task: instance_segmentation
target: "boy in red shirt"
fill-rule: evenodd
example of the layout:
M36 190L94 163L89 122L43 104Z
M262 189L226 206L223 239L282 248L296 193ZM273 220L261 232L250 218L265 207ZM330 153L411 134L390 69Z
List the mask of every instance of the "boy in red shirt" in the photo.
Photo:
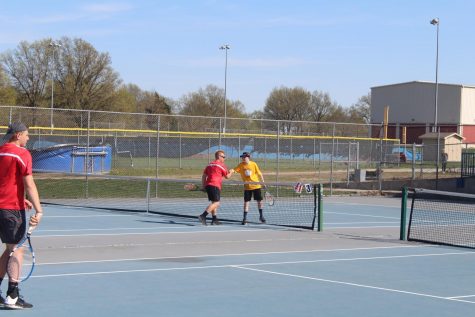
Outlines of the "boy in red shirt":
M6 300L0 294L0 302L6 309L17 309L30 308L33 306L22 299L19 295L18 285L21 266L23 258L23 253L16 251L12 256L16 261L9 261L10 253L20 241L26 233L26 221L25 208L29 209L33 206L36 212L29 220L30 226L36 226L40 221L43 213L39 198L38 192L32 174L32 160L31 155L25 147L29 139L27 127L22 123L17 122L9 125L7 133L4 138L8 142L0 147L0 238L2 242L6 244L5 250L0 257L0 284L7 272L10 280L9 281ZM31 201L25 199L25 189L28 196Z
M203 213L198 217L200 221L204 225L206 225L206 216L210 213L212 216L212 225L219 225L220 223L216 216L217 210L220 204L220 195L222 186L222 182L223 178L229 179L234 172L228 171L227 167L224 163L226 157L224 151L220 150L215 152L215 160L209 163L209 164L204 170L202 177L202 188L206 190L210 203Z

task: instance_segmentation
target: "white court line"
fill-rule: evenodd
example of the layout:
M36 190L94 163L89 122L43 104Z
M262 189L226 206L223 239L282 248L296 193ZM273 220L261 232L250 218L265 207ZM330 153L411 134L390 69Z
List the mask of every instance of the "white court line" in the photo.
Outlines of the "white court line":
M419 296L432 298L453 301L475 304L475 302L458 299L449 297L445 297L427 294L394 289L380 287L362 284L333 280L325 279L293 274L283 273L278 272L245 267L239 266L233 266L233 267L244 270L248 270L253 271L277 275L291 277L316 281L343 285L359 287L385 291Z
M466 295L464 296L457 296L447 297L451 299L467 298L471 297L475 297L475 295Z
M324 214L334 214L343 215L358 216L376 218L394 219L400 219L399 217L381 216L376 215L360 214L354 213L336 212L332 212L324 211Z
M150 235L173 234L186 234L209 233L217 233L240 232L248 232L269 231L265 229L253 229L231 230L217 230L211 229L212 231L207 230L205 231L183 231L161 232L151 232L129 233L107 233L101 234L97 233L85 234L76 234L67 235L69 234L59 235L45 235L35 236L35 239L39 238L62 237L76 237L99 236L117 236L140 235ZM226 227L225 225L221 225L220 228ZM179 227L182 228L184 227Z
M184 225L180 226L172 226L146 227L129 227L107 228L89 228L67 229L39 229L34 232L66 232L89 231L103 231L126 230L144 230L167 229L183 229ZM327 225L335 225L358 224L382 224L386 223L393 224L396 222L350 222L346 223L342 222L343 223L324 223ZM224 227L230 227L225 225L224 225Z
M371 226L357 227L351 226L351 223L349 223L348 226L344 227L325 227L325 230L342 229L368 229L385 228L400 228L400 226L395 226L397 225L391 226ZM326 225L324 224L323 224L324 226Z
M106 215L100 215L93 214L89 215L80 215L54 216L46 215L43 217L48 218L86 218L103 217L131 217L134 215L110 215L104 214Z
M239 256L271 255L278 254L290 254L311 253L334 252L359 251L370 250L393 249L420 248L438 248L433 246L409 245L407 246L397 246L377 247L355 248L330 249L328 250L316 249L312 250L290 251L259 252L244 253L216 254L181 256L177 257L177 256L162 257L142 258L114 259L110 260L78 261L61 262L43 263L37 263L37 265L50 265L73 264L99 263L114 262L136 261L149 260L183 259L189 258L206 257L216 257Z
M439 299L475 304L475 302L459 299L463 297L445 297L421 293L407 291L380 287L341 281L291 274L252 268L247 267L250 266L275 265L310 263L325 262L348 261L400 258L434 256L457 255L475 254L475 252L466 252L443 253L437 254L409 255L403 256L397 256L358 258L329 259L327 260L302 261L282 262L257 263L222 265L185 267L163 268L132 270L100 271L94 272L65 273L61 274L53 274L32 276L32 278L40 278L63 277L80 276L103 275L127 273L160 272L158 271L179 271L204 269L227 268L235 268L271 274L310 280L359 287L386 291Z
M333 201L327 201L326 200L325 205L337 204L335 205L356 205L361 206L378 207L389 208L400 209L400 206L394 206L384 205L372 204L354 203L341 202Z
M393 221L389 222L390 221L384 222L371 222L367 221L369 222L339 222L341 223L335 222L327 222L323 224L326 225L339 225L356 224L393 224L398 223Z
M124 228L104 228L92 229L88 228L68 229L45 229L35 230L35 232L66 232L87 231L104 231L125 230L145 230L166 229L183 229L183 226L172 227L168 226L162 226L158 227L148 227L150 228L142 227L143 228L138 227Z

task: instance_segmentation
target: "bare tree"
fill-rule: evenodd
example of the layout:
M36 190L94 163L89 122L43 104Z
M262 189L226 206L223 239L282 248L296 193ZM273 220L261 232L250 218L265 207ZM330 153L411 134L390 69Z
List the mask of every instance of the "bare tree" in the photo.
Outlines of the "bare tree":
M360 122L369 124L371 120L371 94L369 93L366 95L364 95L360 97L357 103L352 105L350 108L349 113L350 111L350 116L356 119L359 119Z
M224 115L224 90L213 85L209 85L204 89L200 89L196 92L189 93L180 99L178 107L178 113L184 115L202 116L223 117ZM244 105L239 100L235 101L227 100L227 117L233 117L242 118L246 117L244 110ZM198 128L198 123L193 123L193 129L201 128L202 129L210 129L214 131L219 131L221 128L219 119L213 119L201 124L202 126ZM238 128L239 123L233 122L233 120L229 120L228 128Z
M89 43L81 39L72 39L65 37L59 41L61 46L58 50L58 54L54 57L58 60L53 62L56 72L56 76L59 87L57 91L57 102L59 106L63 108L84 109L93 110L97 109L104 110L108 110L113 103L116 90L120 83L119 75L111 68L111 60L108 53L100 53Z
M11 80L18 94L19 103L31 107L47 106L47 100L45 94L45 89L48 78L48 61L50 57L50 50L48 50L49 38L31 43L25 41L21 42L15 50L7 51L0 56L0 61L5 71Z
M293 88L283 87L278 88L274 88L266 101L266 104L264 108L263 113L265 119L282 120L281 127L281 131L285 134L289 134L300 131L299 125L291 121L298 121L307 120L310 112L310 106L311 96L309 92L302 88L298 87Z
M326 93L316 90L312 93L311 97L310 110L311 108L310 116L311 121L321 122L325 121L331 114L335 109L335 103L331 99L329 93Z
M15 105L16 103L16 92L5 72L1 66L0 67L0 105Z

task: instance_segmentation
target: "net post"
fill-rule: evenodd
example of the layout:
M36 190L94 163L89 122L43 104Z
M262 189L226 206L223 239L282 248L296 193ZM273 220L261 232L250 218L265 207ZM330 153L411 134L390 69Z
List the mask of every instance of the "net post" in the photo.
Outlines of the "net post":
M323 197L323 188L322 184L318 184L317 187L318 192L316 198L317 196L318 218L318 222L317 231L319 232L323 231Z
M407 201L408 191L407 186L403 186L402 189L401 209L400 226L400 240L406 240L406 228L407 208Z
M149 213L150 211L150 178L147 178L146 193L146 213Z

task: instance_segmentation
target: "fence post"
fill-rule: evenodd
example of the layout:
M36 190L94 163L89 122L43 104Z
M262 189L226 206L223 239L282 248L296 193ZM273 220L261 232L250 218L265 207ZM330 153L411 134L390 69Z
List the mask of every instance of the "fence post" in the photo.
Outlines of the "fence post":
M413 143L412 148L412 179L414 182L415 178L415 173L416 157L416 145L417 144Z
M401 210L400 229L400 240L406 240L406 228L407 208L407 195L408 191L406 186L403 186L402 191Z
M221 149L221 141L222 125L221 118L219 118L219 130L218 134L219 138L219 149Z
M347 187L349 186L350 180L350 167L351 161L350 157L351 155L351 151L350 146L351 148L351 143L352 142L348 141L348 152L347 169Z
M155 152L155 178L158 178L159 157L160 155L160 115L157 115L157 148ZM159 189L155 186L156 191Z
M318 224L317 231L321 232L322 230L323 232L323 188L322 184L318 184Z
M87 142L86 147L85 166L85 170L86 186L85 190L86 198L87 200L89 195L88 191L89 187L88 180L89 182L88 175L87 164L89 157L89 151L90 133L90 129L91 111L88 111L87 114L88 114L87 123Z
M332 196L333 190L333 168L334 160L335 142L336 125L337 124L333 123L332 138L332 150L331 157L330 176L330 196Z
M438 126L437 129L437 140L436 159L436 178L435 187L436 191L438 189L439 175L439 167L440 149L440 126Z
M279 180L280 161L280 121L277 121L277 157L276 166L277 164L276 171L276 182L280 181ZM278 187L277 188L278 190Z
M359 169L360 168L359 163L359 140L356 144L356 169Z
M179 169L183 168L182 167L182 135L183 134L179 133Z
M267 166L267 138L268 137L264 136L264 154L265 152L264 157L264 168L268 167Z
M316 157L315 159L316 153L316 140L314 137L313 142L313 166L315 169L316 165Z

